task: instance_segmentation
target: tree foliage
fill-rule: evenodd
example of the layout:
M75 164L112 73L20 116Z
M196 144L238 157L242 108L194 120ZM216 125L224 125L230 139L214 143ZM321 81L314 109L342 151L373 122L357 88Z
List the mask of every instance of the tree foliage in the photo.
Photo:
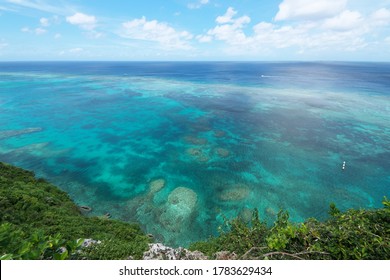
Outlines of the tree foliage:
M288 212L283 210L279 211L277 218L273 226L268 228L258 220L250 225L236 219L226 223L230 230L221 233L219 237L215 237L208 240L194 243L189 248L201 251L212 257L219 251L226 250L237 253L242 259L347 259L355 260L364 259L390 259L390 201L385 197L383 202L384 208L371 210L363 209L357 210L353 209L343 212L339 211L334 204L330 204L330 218L323 223L311 218L300 224L290 222Z
M143 233L138 225L125 223L120 221L103 219L96 217L87 217L82 215L77 207L66 193L42 179L36 179L33 173L28 171L5 164L0 162L0 257L16 259L75 259L79 258L88 259L122 259L130 257L141 258L143 253L148 247L149 238ZM111 244L110 250L103 252L100 246L93 246L87 250L80 251L80 243L86 238L101 240L102 247Z

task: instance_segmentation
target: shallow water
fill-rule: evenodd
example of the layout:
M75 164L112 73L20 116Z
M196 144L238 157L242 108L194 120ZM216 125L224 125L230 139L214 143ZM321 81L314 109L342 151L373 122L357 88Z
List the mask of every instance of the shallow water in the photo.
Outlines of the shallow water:
M74 62L70 63L0 63L0 160L31 170L62 188L79 204L93 207L92 215L102 215L108 212L116 219L139 222L146 232L153 233L157 240L173 246L183 245L215 234L225 218L240 216L247 220L249 211L257 207L263 220L272 221L280 208L287 209L293 221L301 221L307 217L326 218L329 202L335 202L340 209L380 207L383 196L389 196L390 174L390 64L330 63L155 63ZM342 171L342 162L346 161L346 168Z

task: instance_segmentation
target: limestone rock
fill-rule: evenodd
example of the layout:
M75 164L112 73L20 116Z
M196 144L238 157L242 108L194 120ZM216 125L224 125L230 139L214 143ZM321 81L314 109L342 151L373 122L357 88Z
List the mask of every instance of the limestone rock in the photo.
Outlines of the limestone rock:
M101 244L101 241L99 240L88 239L84 239L84 240L81 246L83 248L87 248L91 246Z
M177 248L172 248L164 245L160 243L153 243L149 245L149 250L143 253L143 260L205 260L208 258L204 254L198 251L193 252L188 250L181 247Z
M215 259L218 260L237 260L238 257L236 253L234 252L225 251L215 252Z

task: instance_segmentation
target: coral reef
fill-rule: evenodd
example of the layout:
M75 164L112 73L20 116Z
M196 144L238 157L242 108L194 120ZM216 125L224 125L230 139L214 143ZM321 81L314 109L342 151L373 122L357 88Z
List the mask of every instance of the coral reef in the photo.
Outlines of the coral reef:
M154 180L149 183L149 193L153 194L159 191L164 187L166 183L164 179L161 178L159 179Z
M227 133L221 130L217 130L215 131L214 132L214 136L218 138L224 137L226 134Z
M186 150L186 153L199 162L206 162L210 160L209 156L202 150L198 148L190 148Z
M168 203L176 205L185 206L192 210L193 210L196 204L197 200L197 194L192 190L186 187L181 186L175 189L169 194L168 199Z
M211 123L210 125L210 120L206 118L200 118L196 120L196 123L195 123L190 127L196 131L210 131L212 127Z
M227 189L223 190L219 195L219 199L223 201L237 201L245 199L250 194L250 190L249 187L244 184L236 184Z
M252 218L252 212L254 211L248 208L245 208L240 211L238 216L243 222L248 223L250 222Z
M197 199L197 194L192 190L186 187L178 187L171 192L168 197L167 201L163 207L163 212L160 217L160 221L163 226L168 230L175 232L179 232L184 230L190 224L191 217L194 213L196 209Z
M186 151L186 153L190 155L195 157L197 156L201 156L203 153L201 149L197 148L188 148Z
M275 218L277 214L277 211L271 207L267 207L265 210L265 214L270 217Z
M230 154L229 150L222 148L219 147L215 149L216 154L221 157L228 157Z
M57 150L50 147L50 142L41 142L37 143L34 143L27 145L21 147L13 150L11 150L10 154L17 156L30 155L39 157L44 158L50 158L59 156L68 152L69 152L69 149L65 149Z
M192 136L188 135L190 136L186 136L185 135L184 140L187 142L191 144L198 145L204 145L208 143L208 140L204 138L194 137L196 136Z
M12 137L21 135L26 134L42 131L42 128L38 127L36 128L29 128L17 130L10 130L0 131L0 140Z

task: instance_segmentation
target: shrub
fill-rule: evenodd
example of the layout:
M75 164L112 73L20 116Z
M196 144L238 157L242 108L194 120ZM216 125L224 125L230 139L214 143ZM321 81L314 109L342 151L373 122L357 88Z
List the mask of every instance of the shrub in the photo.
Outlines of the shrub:
M4 259L60 259L95 258L100 259L104 258L111 259L125 258L129 256L141 258L143 251L147 250L147 245L150 240L141 230L138 225L112 220L106 220L95 217L84 217L66 193L42 179L35 179L33 173L0 162L0 256ZM77 253L83 238L90 238L102 241L102 244L112 244L110 249L105 245L100 248L89 249L81 255ZM106 250L103 255L103 247Z
M345 212L340 212L334 204L330 204L330 218L324 222L320 222L312 218L307 220L303 223L298 224L290 222L288 212L283 210L279 211L277 219L272 227L268 228L257 219L253 225L245 224L237 219L226 223L230 226L228 231L220 233L219 237L213 237L207 241L197 242L189 246L193 250L198 250L212 257L218 251L225 250L237 253L242 259L354 259L390 259L390 201L385 197L383 203L384 209L367 210L363 209L357 210L352 209Z

